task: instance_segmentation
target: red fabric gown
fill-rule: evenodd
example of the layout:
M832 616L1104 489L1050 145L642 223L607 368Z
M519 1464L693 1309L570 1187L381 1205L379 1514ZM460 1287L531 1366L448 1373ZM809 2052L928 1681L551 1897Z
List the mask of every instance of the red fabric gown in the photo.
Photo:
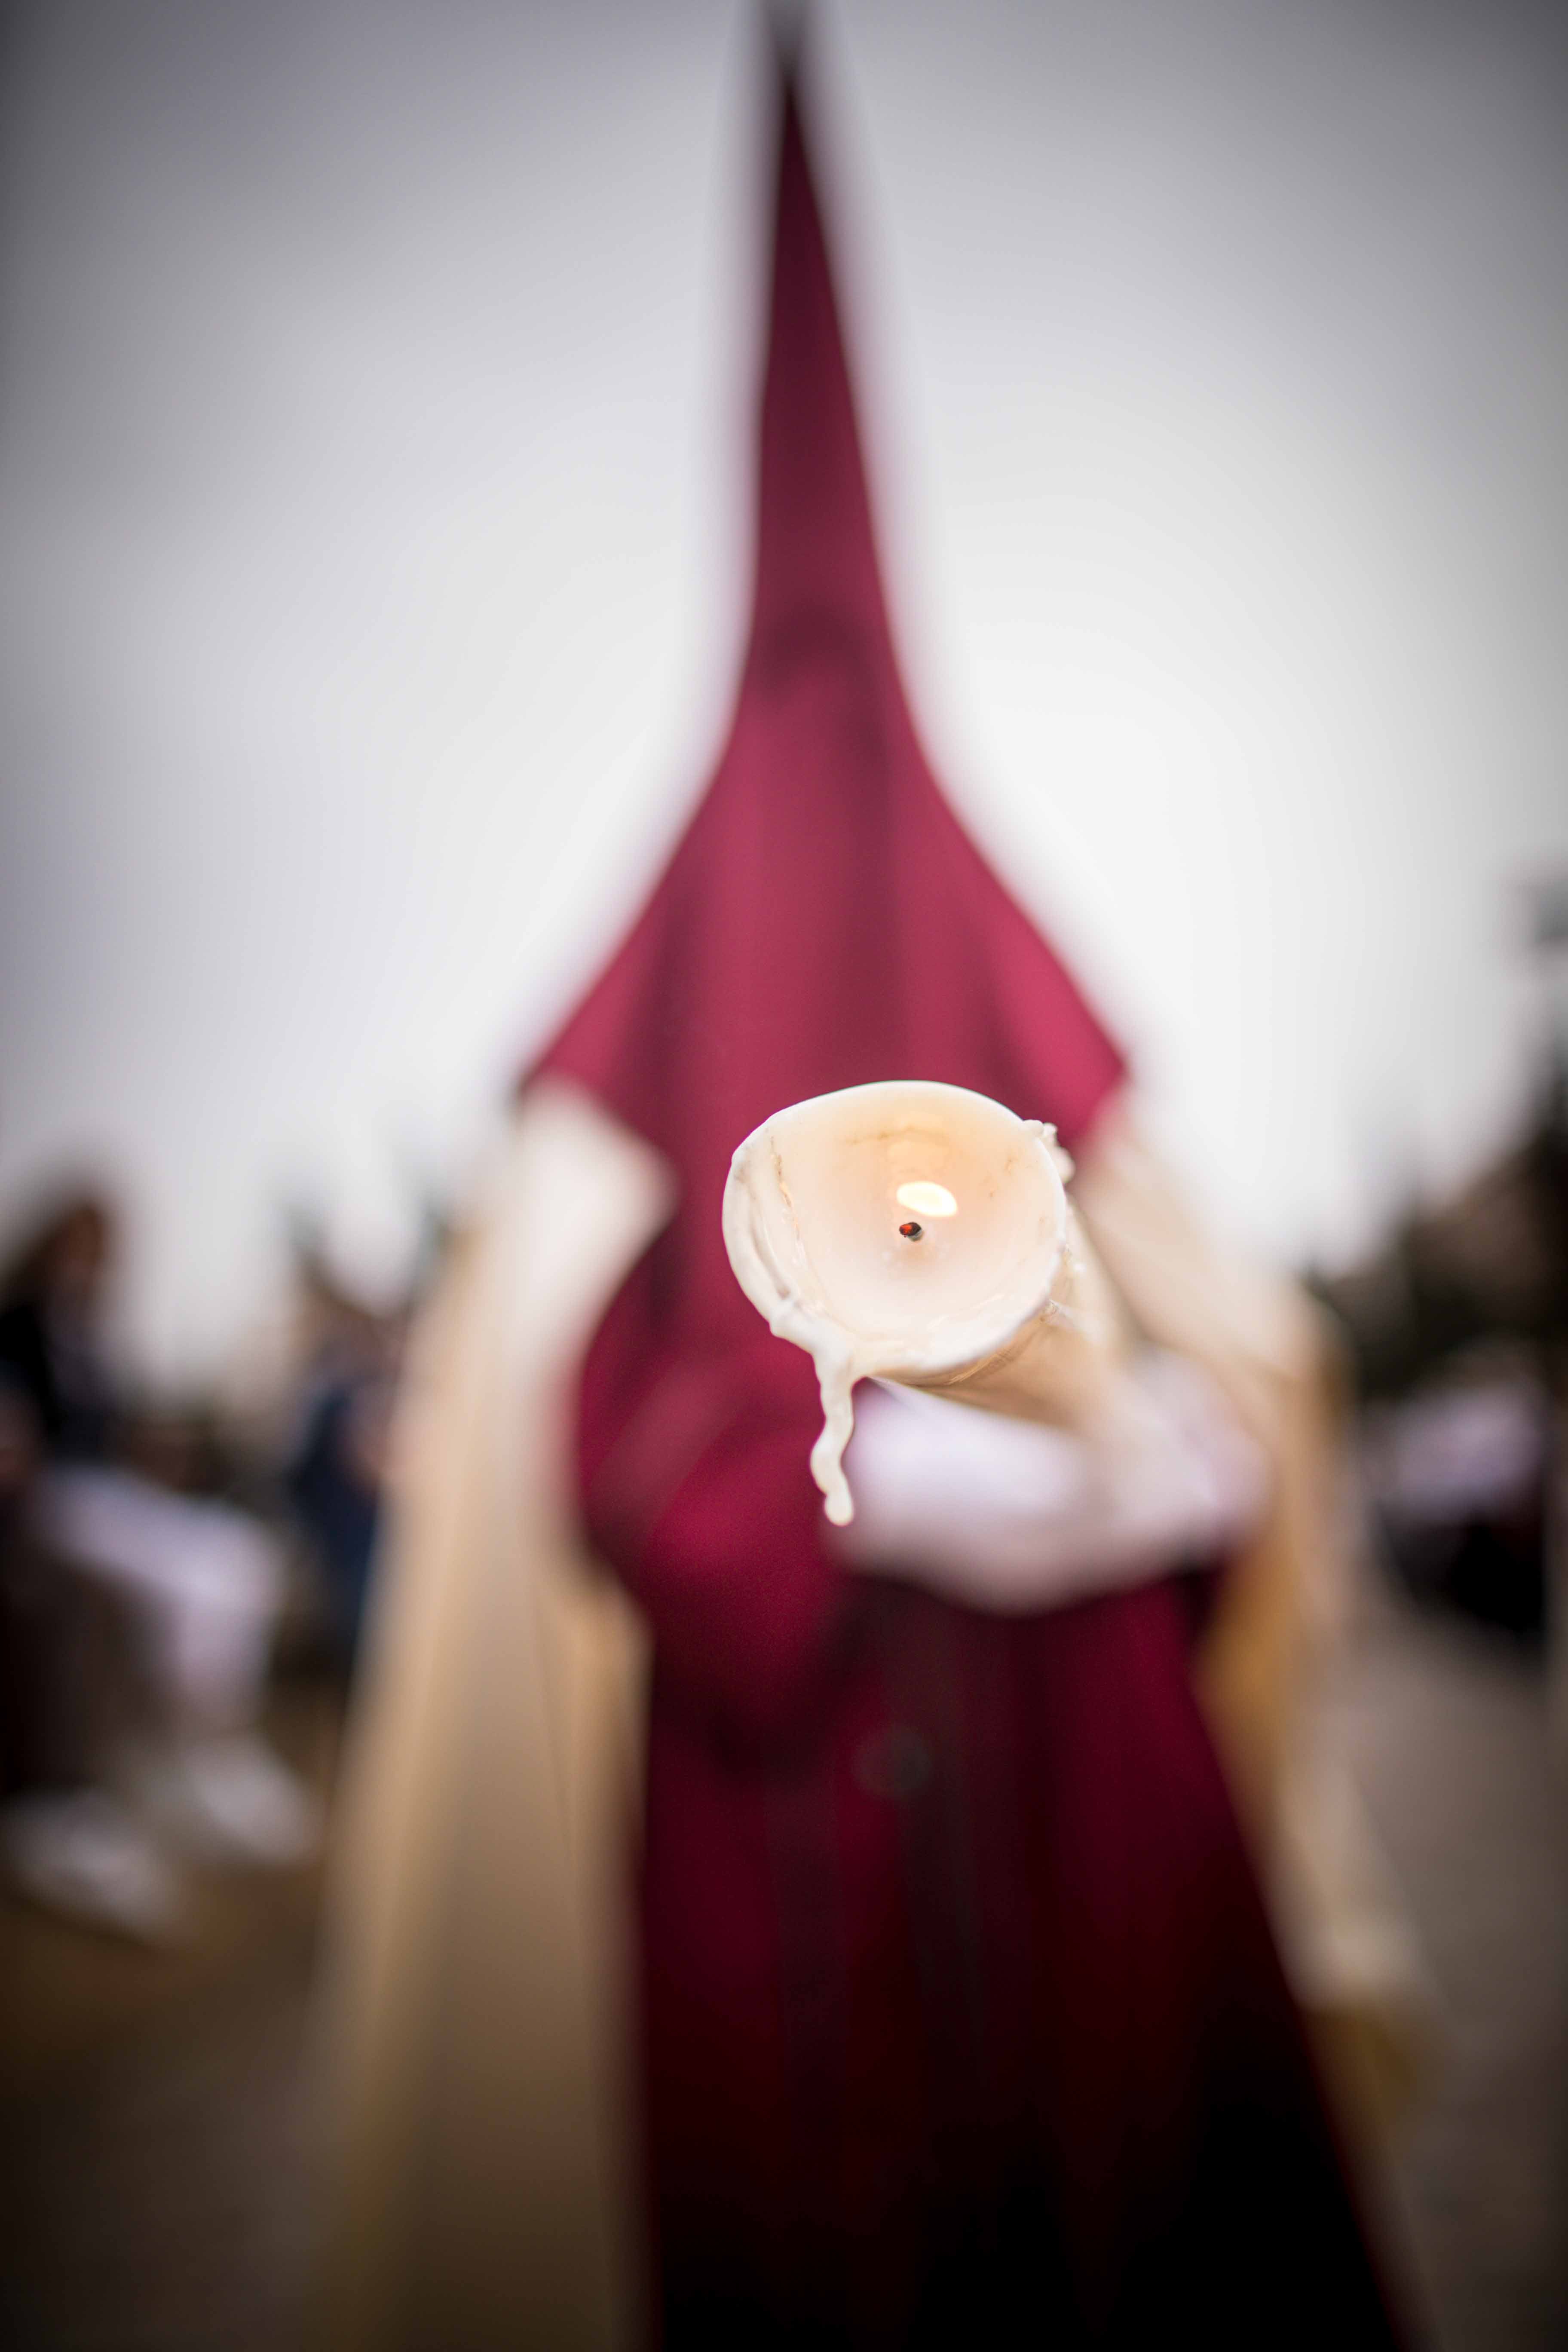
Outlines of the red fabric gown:
M731 733L710 786L640 922L540 1066L580 1081L675 1165L680 1210L621 1291L593 1344L581 1391L580 1477L593 1538L647 1612L655 1643L643 1895L647 2111L658 2305L668 2347L1151 2344L1184 2329L1212 2345L1384 2343L1389 2332L1229 1802L1189 1685L1190 1585L1177 1579L1027 1619L996 1620L836 1566L806 1459L820 1417L810 1361L768 1334L729 1273L718 1213L731 1149L772 1110L826 1088L908 1075L971 1086L1079 1139L1121 1077L1120 1058L1065 971L963 835L928 772L901 689L886 615L831 281L793 96L785 94L762 440L754 622Z

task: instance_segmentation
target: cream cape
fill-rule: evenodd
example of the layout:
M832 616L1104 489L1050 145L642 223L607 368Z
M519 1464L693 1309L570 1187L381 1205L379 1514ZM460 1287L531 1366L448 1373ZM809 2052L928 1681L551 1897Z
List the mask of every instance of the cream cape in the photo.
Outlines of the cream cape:
M624 1897L634 1826L641 1725L642 1636L629 1604L582 1554L567 1484L574 1372L609 1298L674 1204L659 1159L573 1087L545 1079L521 1106L485 1211L457 1244L416 1338L403 1406L394 1517L351 1735L328 1911L322 2024L331 2154L320 2342L335 2352L493 2352L499 2345L591 2352L634 2344L639 2333L621 1969L629 1940Z
M500 2345L621 2352L641 2333L623 1965L642 1722L642 1639L629 1604L583 1553L566 1481L574 1372L605 1307L674 1204L659 1157L570 1084L545 1078L523 1098L487 1209L456 1248L418 1334L407 1383L394 1522L350 1747L328 1923L323 2012L332 2145L321 2341L333 2352L492 2352ZM1233 1577L1203 1667L1204 1693L1264 1871L1299 1993L1310 2008L1361 2017L1385 2042L1413 1982L1409 1945L1367 1849L1347 1783L1305 1768L1300 1701L1342 1623L1345 1592L1330 1356L1313 1310L1294 1288L1216 1253L1118 1108L1100 1121L1073 1192L1103 1262L1146 1336L1205 1364L1270 1456L1276 1483L1269 1517ZM1364 2121L1384 2085L1386 2053L1349 2053L1351 2120Z

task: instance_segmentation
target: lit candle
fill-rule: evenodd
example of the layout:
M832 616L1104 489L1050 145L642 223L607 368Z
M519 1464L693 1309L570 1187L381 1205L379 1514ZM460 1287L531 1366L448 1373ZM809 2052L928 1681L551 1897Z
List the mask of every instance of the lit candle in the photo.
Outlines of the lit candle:
M1023 1417L1070 1423L1092 1407L1122 1340L1108 1287L1083 1240L1064 1188L1071 1165L1050 1128L964 1088L915 1081L873 1084L813 1098L774 1114L736 1150L724 1195L722 1230L738 1281L775 1333L813 1355L826 1421L810 1462L830 1520L843 1526L854 1514L841 1458L853 1428L852 1386L865 1376L899 1381Z

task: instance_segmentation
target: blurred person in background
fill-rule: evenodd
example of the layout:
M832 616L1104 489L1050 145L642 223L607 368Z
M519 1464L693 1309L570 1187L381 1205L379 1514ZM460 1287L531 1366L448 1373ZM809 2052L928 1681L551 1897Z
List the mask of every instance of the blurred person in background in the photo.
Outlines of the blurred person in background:
M1398 1580L1418 1600L1439 1603L1532 1647L1563 1640L1551 1590L1556 1549L1554 1496L1562 1476L1561 1405L1568 1390L1568 880L1549 873L1525 886L1540 1045L1532 1115L1503 1152L1448 1200L1407 1202L1384 1246L1365 1264L1315 1285L1346 1332L1363 1399L1363 1474L1381 1544Z
M24 1452L10 1532L110 1602L124 1626L137 1692L132 1724L97 1767L112 1786L17 1797L6 1809L4 1844L14 1879L31 1895L110 1925L154 1935L175 1924L179 1891L164 1846L207 1858L263 1864L293 1864L312 1851L320 1831L316 1803L260 1735L271 1642L284 1600L284 1570L274 1540L254 1518L226 1504L173 1491L140 1466L168 1448L138 1447L138 1431L105 1350L102 1318L117 1247L115 1213L102 1197L82 1192L46 1213L0 1276L0 1392Z
M458 1246L413 1357L388 1594L352 1773L334 1943L342 2164L326 2337L333 2346L478 2352L500 2344L906 2347L1021 2342L1136 2348L1174 2333L1218 2347L1395 2340L1237 1812L1268 1853L1294 1662L1328 1515L1322 1368L1311 1314L1289 1288L1231 1265L1197 1233L1126 1117L1123 1061L1060 962L958 826L921 752L892 646L828 265L793 93L784 98L752 630L732 729L710 785L631 934L533 1069L488 1211ZM812 1364L761 1325L725 1263L718 1211L729 1153L782 1105L827 1089L914 1074L973 1087L1055 1123L1081 1161L1078 1203L1140 1331L1138 1443L1101 1447L921 1401L871 1397L852 1459L864 1511L847 1541L827 1530L806 1462L821 1413ZM646 1741L646 1802L632 1991L621 1944L629 1785ZM1194 1639L1222 1567L1222 1602L1202 1671Z
M296 1234L296 1277L304 1331L303 1358L284 1474L289 1496L311 1544L325 1593L331 1638L341 1664L352 1669L360 1644L390 1467L394 1397L407 1332L408 1308L380 1312L348 1292L312 1235Z

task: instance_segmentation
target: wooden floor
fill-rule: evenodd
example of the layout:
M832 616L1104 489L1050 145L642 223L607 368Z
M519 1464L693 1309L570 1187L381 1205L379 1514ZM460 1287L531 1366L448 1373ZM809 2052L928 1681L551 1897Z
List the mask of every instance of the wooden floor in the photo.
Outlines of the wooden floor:
M8 2352L298 2352L310 2260L310 1993L319 1873L204 1881L195 1937L179 1953L151 1955L78 1932L16 1906L0 1908L0 2341ZM1441 2052L1424 2100L1401 2132L1387 2195L1397 2263L1414 2278L1441 2352L1555 2352L1568 2342L1568 1949L1561 1806L1542 1670L1505 1646L1403 1610L1375 1609L1328 1703L1416 1922L1436 1997ZM274 1736L321 1785L329 1779L338 1725L331 1694L305 1685L282 1698Z

